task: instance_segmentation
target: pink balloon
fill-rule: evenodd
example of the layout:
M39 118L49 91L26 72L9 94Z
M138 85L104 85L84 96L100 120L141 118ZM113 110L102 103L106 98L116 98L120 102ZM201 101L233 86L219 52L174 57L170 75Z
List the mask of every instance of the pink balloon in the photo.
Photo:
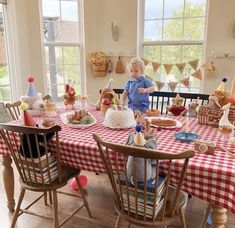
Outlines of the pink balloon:
M86 188L85 187L87 184L87 177L83 175L82 175L78 176L78 177L82 186L82 188ZM70 183L70 187L74 190L78 190L78 188L77 183L75 177Z

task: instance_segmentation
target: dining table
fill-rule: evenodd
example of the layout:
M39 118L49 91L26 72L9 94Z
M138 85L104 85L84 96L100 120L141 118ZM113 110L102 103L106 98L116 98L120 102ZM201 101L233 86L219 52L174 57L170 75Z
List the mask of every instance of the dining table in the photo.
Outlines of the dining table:
M194 157L190 159L182 190L193 196L208 202L212 206L212 210L211 214L213 227L225 227L227 219L227 209L235 214L235 145L224 139L222 135L218 132L218 128L206 125L202 125L198 123L197 118L189 118L188 122L189 128L189 132L196 134L200 140L204 140L208 142L213 142L216 147L214 154L208 154L197 151ZM89 113L96 118L96 123L88 127L71 126L61 119L61 116L72 111L62 108L57 110L57 115L54 119L55 123L63 128L59 133L60 150L62 162L66 165L88 171L99 173L104 173L105 171L100 155L98 147L92 135L94 133L98 133L103 139L111 142L125 144L129 135L135 132L134 128L118 129L107 128L103 125L104 117L100 111L89 109ZM151 128L157 139L157 149L169 153L176 153L181 151L195 148L195 142L187 142L176 139L175 135L180 132L184 132L186 116L169 116L180 124L175 127L161 128L152 126ZM0 136L0 155L2 155L3 173L3 178L7 199L8 210L13 211L15 206L14 195L14 177L11 157L8 150ZM182 162L176 161L171 164L175 174L171 177L172 185L178 181L178 175ZM55 142L52 137L49 150L55 151ZM40 126L42 122L42 116L33 117Z

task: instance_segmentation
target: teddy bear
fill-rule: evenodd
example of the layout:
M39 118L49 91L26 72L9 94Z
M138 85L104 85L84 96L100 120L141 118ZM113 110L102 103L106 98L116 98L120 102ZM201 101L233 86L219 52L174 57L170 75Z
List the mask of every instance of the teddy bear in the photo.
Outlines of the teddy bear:
M41 93L37 93L37 92L33 84L34 78L33 76L29 76L28 79L29 84L26 95L24 95L20 97L20 100L22 103L26 103L28 106L28 111L32 117L33 116L44 114L43 113L45 107L45 104Z
M45 103L43 99L41 94L39 92L37 95L32 97L25 95L21 96L20 101L23 103L27 103L28 105L28 111L32 117L33 116L42 115L44 111L45 107Z
M228 100L231 98L231 94L230 93L225 91L225 84L227 80L226 78L223 78L221 83L217 89L210 95L209 100L209 105L212 107L217 107L221 108L225 105L228 104Z
M112 105L110 104L115 103L115 105L119 105L120 103L120 102L116 94L111 87L112 79L110 79L110 80L106 87L100 90L100 97L96 105L96 109L99 110L101 109L101 105L102 103L106 105Z

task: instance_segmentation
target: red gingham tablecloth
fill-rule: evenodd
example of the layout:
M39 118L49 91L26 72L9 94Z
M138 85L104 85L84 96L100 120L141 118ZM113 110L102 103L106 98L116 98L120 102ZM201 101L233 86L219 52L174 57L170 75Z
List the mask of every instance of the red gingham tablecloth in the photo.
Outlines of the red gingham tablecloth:
M183 189L194 196L212 203L212 204L224 207L235 213L235 159L225 153L221 148L221 147L235 153L235 146L221 139L221 135L217 132L217 128L205 125L199 125L196 119L190 119L190 131L198 134L201 139L215 142L217 146L216 153L215 155L207 155L198 153L190 160L186 177L184 182ZM59 115L55 118L55 122L62 127L62 131L59 133L60 139L61 157L63 162L67 165L85 170L96 172L104 172L104 168L100 157L97 145L92 136L92 133L98 133L103 139L118 143L125 143L129 134L133 132L133 129L129 129L115 130L107 128L103 126L103 117L101 113L96 111L91 111L92 115L96 117L97 123L90 127L85 129L71 128L67 126L60 120ZM189 143L177 141L175 138L176 131L182 131L182 128L178 129L163 129L158 132L156 127L154 131L158 138L157 145L157 149L169 152L175 152L191 148L194 148L194 143ZM171 180L174 184L178 181L177 171L181 165L180 161L178 161L173 163L173 169L175 174ZM0 141L0 154L8 154L8 151L2 141ZM184 122L185 117L177 117L176 119L182 122ZM52 141L51 146L51 151L55 148ZM40 124L41 119L36 119L39 124Z

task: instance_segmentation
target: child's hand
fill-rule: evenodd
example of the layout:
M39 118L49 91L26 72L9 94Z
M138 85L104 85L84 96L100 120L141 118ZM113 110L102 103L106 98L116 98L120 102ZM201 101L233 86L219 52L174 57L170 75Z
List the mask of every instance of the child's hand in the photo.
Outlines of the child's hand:
M137 89L138 93L146 93L146 91L147 93L146 88L139 88Z

